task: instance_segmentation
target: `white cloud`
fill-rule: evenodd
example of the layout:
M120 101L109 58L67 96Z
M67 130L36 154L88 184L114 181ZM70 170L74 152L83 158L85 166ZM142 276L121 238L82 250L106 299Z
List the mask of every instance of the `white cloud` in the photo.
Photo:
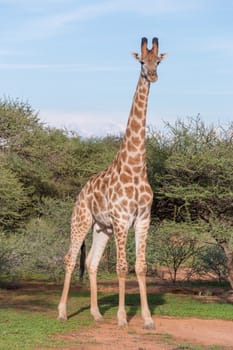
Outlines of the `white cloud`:
M176 0L176 2L173 0L147 0L143 1L127 0L118 1L119 9L121 8L125 11L132 12L136 12L144 15L151 16L158 14L164 14L181 13L193 11L198 9L202 6L200 1L194 1Z
M51 127L55 127L77 132L80 136L87 137L95 136L100 137L111 135L116 135L118 136L124 134L127 125L128 115L128 111L110 113L78 112L73 111L71 112L48 110L41 110L39 113L39 117L42 122ZM148 113L147 120L148 129L164 131L166 128L166 122L174 123L177 118L173 110L164 110L162 111L158 111L154 113Z
M173 0L144 0L143 2L138 0L99 0L98 4L91 2L86 1L87 5L79 7L79 13L78 18L87 19L103 14L111 12L125 12L123 11L132 12L138 12L143 13L148 15L152 15L160 13L182 12L191 11L200 7L204 2L199 0L194 1L180 0L176 0L176 4ZM4 4L16 6L20 7L23 5L27 6L29 9L33 10L37 5L42 6L45 8L52 5L56 6L64 4L66 7L72 5L77 7L77 0L0 0L0 4ZM78 12L74 12L75 17ZM71 15L74 11L70 11ZM67 18L66 13L64 18ZM74 16L68 16L71 18Z
M4 39L12 41L21 40L29 40L40 39L51 36L57 35L64 30L67 25L73 23L87 20L104 15L115 10L117 7L115 2L107 1L93 5L79 6L72 4L72 6L68 3L66 7L58 7L54 1L54 6L51 4L41 6L39 13L33 11L38 3L34 3L28 2L27 12L31 12L31 16L24 17L22 22L18 24L16 28L9 27L4 34ZM28 1L23 0L24 6ZM71 8L68 10L65 8Z
M56 35L61 31L64 31L67 25L83 21L87 21L113 13L122 13L126 12L131 13L137 13L146 16L151 16L158 15L190 12L200 8L201 2L197 0L190 2L183 0L176 0L176 4L171 0L146 0L142 2L133 0L119 0L99 1L94 4L92 3L81 6L77 6L77 2L66 3L62 1L56 2L51 0L42 4L38 1L20 0L18 6L21 3L28 6L27 11L32 13L32 15L27 17L28 21L24 18L23 24L17 26L17 30L9 29L7 37L8 40L17 40L21 39L26 40L31 40ZM33 9L37 5L41 5L41 10L40 15L33 15ZM17 1L10 0L12 1L9 3L16 5ZM62 2L64 3L64 6L60 6Z
M67 129L69 131L76 131L80 135L86 137L96 136L117 135L121 134L125 129L127 121L127 118L124 119L120 114L111 114L111 116L106 114L94 113L67 112L50 110L41 110L39 114L40 120L49 126ZM123 117L125 115L122 113Z

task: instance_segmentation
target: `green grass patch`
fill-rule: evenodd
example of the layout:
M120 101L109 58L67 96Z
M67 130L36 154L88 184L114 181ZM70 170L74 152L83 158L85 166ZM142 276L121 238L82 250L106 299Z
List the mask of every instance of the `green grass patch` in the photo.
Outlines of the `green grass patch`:
M178 344L175 349L178 350L224 350L224 347L220 346L207 346L197 345L193 345L188 343L184 343L182 344Z
M149 295L149 303L154 314L161 315L180 317L194 317L210 319L215 319L233 320L232 304L224 301L209 301L208 298L196 298L191 296L181 295L172 295L174 294L169 294L153 295Z
M182 343L184 344L180 344L175 348L178 350L203 350L204 347L199 345L193 345L186 343Z
M28 312L8 310L4 310L1 314L0 319L0 348L9 350L18 349L30 349L41 346L44 347L52 347L56 348L58 344L58 338L56 341L56 337L53 337L54 334L62 334L68 332L73 329L77 329L77 320L75 321L67 322L63 324L47 315L37 312L33 314ZM78 325L78 327L84 326L88 322L82 318ZM61 340L59 340L59 344L61 345Z
M89 312L89 293L80 293L77 299L77 292L74 296L72 292L69 299L69 314L73 312L74 316L67 321L62 322L57 319L57 305L59 301L60 291L52 291L48 292L40 291L29 291L24 293L16 291L1 291L6 293L5 298L1 298L0 323L0 349L14 350L17 349L32 349L36 347L49 348L55 348L68 345L73 345L81 343L81 339L69 340L60 339L57 336L77 330L87 326L95 326Z
M192 296L182 295L174 295L170 293L164 294L149 294L148 297L149 304L152 314L164 316L185 317L193 317L209 319L215 319L233 320L232 304L224 301L208 301L208 298L196 298ZM112 314L117 312L118 296L117 294L108 294L108 295L101 293L99 297L99 301L101 310L104 314L111 316ZM127 314L132 316L140 314L140 298L139 294L131 294L126 296L126 306Z
M68 302L68 310L69 320L66 322L61 322L57 320L57 307L60 297L62 288L49 285L45 286L41 283L27 287L13 290L0 289L0 349L14 350L21 349L27 350L38 347L43 349L73 346L77 346L82 343L82 339L78 335L78 330L84 327L96 327L96 326L90 315L89 305L90 301L89 291L82 290L78 291L71 291ZM185 295L175 295L169 294L149 294L149 303L151 310L154 315L161 315L181 317L190 317L213 318L229 320L233 320L232 305L226 302L214 301L210 301L206 298L197 298ZM100 309L106 319L116 318L118 302L118 293L99 293L99 301ZM140 315L140 299L139 294L130 294L126 296L127 313L130 320L135 315ZM75 332L75 336L71 339L62 338L62 334Z

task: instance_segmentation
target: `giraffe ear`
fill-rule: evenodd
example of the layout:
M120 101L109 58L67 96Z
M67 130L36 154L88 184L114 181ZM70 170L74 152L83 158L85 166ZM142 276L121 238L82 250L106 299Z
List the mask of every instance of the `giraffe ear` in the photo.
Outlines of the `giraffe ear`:
M132 55L136 60L141 61L141 56L137 53L133 52Z
M159 57L160 61L161 61L167 58L168 54L167 53L163 53L159 55Z

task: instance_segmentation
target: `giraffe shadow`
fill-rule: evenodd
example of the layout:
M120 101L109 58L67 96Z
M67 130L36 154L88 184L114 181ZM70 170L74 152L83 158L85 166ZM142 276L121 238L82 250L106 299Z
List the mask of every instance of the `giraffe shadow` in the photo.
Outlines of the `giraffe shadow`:
M117 292L116 294L112 294L107 296L99 297L98 302L100 311L103 316L110 313L114 313L118 306L118 298L119 296ZM127 294L125 298L126 309L127 315L127 320L130 321L133 317L137 315L141 309L140 300L140 295L133 293L131 294ZM148 294L148 301L150 310L153 316L157 307L165 303L165 298L164 300L163 294ZM86 310L90 310L90 305L84 306L80 308L76 311L68 316L68 318L72 318L81 314Z

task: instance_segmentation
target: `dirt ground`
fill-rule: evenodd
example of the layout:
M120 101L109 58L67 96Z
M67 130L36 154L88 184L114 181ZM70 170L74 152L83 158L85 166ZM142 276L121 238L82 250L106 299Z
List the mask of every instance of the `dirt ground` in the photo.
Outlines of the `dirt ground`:
M108 319L96 324L94 327L90 327L79 330L63 335L57 333L56 338L63 340L72 340L79 345L59 348L55 350L205 350L233 350L233 321L217 320L207 320L195 318L181 318L153 316L156 328L155 330L147 330L143 329L143 323L140 316L135 316L129 319L128 327L123 329L118 328L116 319ZM147 289L149 293L165 293L190 294L194 295L198 298L203 297L216 300L223 300L232 303L232 314L233 312L233 293L226 293L224 288L217 287L211 289L211 296L208 296L208 288L198 283L196 287L182 284L172 285L163 274L162 278L148 280L148 287ZM117 280L112 281L106 280L102 280L98 282L98 291L118 293L118 284ZM138 293L138 285L136 279L128 280L126 284L126 293ZM81 286L73 286L72 290L89 290L89 285ZM58 286L51 284L50 288L57 290ZM30 289L30 284L26 284L23 288ZM48 289L49 285L39 287ZM34 289L36 285L32 284L31 288ZM179 276L181 281L184 276Z
M116 321L99 323L95 329L86 329L82 332L73 332L70 334L59 336L63 339L81 341L78 347L69 348L69 350L79 349L80 350L162 350L191 349L195 346L201 345L205 348L210 349L211 347L217 349L233 349L233 322L220 320L204 320L192 318L182 319L167 317L155 317L156 330L152 331L142 329L142 320L136 315L130 322L127 328L123 329L118 329Z
M96 328L88 328L81 332L73 332L60 337L64 339L70 339L80 341L79 347L66 349L71 350L77 349L82 350L159 350L198 349L198 345L203 349L214 349L218 350L222 349L233 350L233 321L215 320L206 320L194 318L188 318L160 317L154 316L156 329L151 331L143 329L143 324L142 319L138 316L134 316L129 322L128 327L124 329L118 329L116 320L109 321L109 320L96 324ZM99 290L107 292L117 292L118 288L118 283L109 281L103 282L99 284ZM171 287L167 287L167 282L148 286L148 293L171 291ZM200 288L180 289L176 287L172 292L177 293L187 293L191 292L197 295L206 291ZM127 281L127 293L138 292L138 286L136 281ZM222 292L219 288L211 298L221 299ZM233 295L229 294L229 301L233 302Z

